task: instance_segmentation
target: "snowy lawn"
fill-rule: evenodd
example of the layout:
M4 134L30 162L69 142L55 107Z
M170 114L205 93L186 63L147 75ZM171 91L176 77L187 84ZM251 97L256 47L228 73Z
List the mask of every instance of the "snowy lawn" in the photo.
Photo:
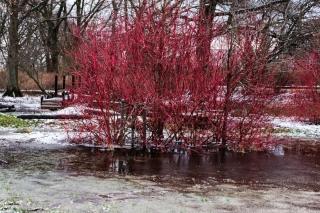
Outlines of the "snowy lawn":
M57 120L46 120L34 121L34 120L30 123L35 123L34 125L26 126L0 126L0 141L30 143L28 142L33 142L43 144L65 144L68 140L68 135L65 129L65 125L61 121ZM17 111L9 114L12 115L18 115L27 113L36 114L48 114L52 115L57 114L62 115L66 114L70 115L79 114L75 107L69 107L58 111L54 111L42 110L40 104L40 96L28 96L16 98L8 97L2 97L2 94L0 92L0 103L7 105L14 105L16 110ZM7 116L9 113L6 113Z
M288 137L304 139L319 140L320 142L320 125L316 125L310 124L304 122L298 121L293 118L272 118L271 122L275 128L275 135L281 137Z
M0 127L0 141L27 143L33 142L41 144L66 144L68 140L68 135L65 130L63 126L60 122L49 120L45 122L40 122L34 126L20 128L6 127Z
M40 96L26 96L17 98L9 97L2 97L3 93L0 93L0 103L3 104L10 105L14 105L17 111L23 110L28 111L36 111L40 110Z

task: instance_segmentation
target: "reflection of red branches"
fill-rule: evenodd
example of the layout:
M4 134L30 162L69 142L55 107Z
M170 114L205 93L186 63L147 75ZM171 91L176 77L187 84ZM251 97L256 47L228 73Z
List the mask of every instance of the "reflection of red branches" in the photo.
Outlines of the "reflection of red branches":
M111 32L94 29L88 30L81 39L78 49L74 51L73 55L75 62L74 74L81 79L81 84L75 89L77 105L85 106L84 112L91 118L79 124L79 130L82 134L98 139L96 143L112 145L122 145L126 143L138 143L142 146L147 147L156 146L167 150L178 142L183 147L206 147L214 142L218 142L222 140L223 135L227 136L228 143L234 147L243 149L260 146L261 132L265 126L263 118L265 105L269 97L264 89L266 80L265 60L262 39L258 32L247 30L239 31L237 46L233 47L232 54L226 54L227 50L222 49L214 51L210 48L202 48L199 52L199 45L206 43L211 44L211 39L204 30L197 30L197 26L192 21L178 19L179 9L175 9L170 16L158 14L148 8L144 13L126 25L126 28L119 26ZM228 133L222 134L223 122L227 122ZM226 67L226 56L230 64ZM227 84L226 76L231 76ZM229 41L226 34L225 42Z

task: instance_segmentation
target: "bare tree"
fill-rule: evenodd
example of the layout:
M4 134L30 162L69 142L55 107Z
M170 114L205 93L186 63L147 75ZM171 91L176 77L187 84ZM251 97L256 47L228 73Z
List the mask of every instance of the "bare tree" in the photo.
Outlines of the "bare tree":
M0 3L0 55L1 53L0 60L0 69L3 68L4 60L6 54L5 53L6 51L5 38L7 31L7 24L8 14L6 8L6 6L2 3Z
M279 7L277 11L277 15L274 19L272 24L270 24L269 28L269 32L271 44L269 59L270 62L277 60L281 55L286 54L290 55L294 54L296 50L304 45L310 41L317 32L320 32L319 28L308 27L313 20L317 18L316 14L319 12L315 11L320 9L320 2L317 0L305 0L295 1L289 0L283 7Z
M52 0L3 0L0 4L0 50L6 59L6 66L8 75L6 95L15 96L21 96L18 81L18 68L25 70L33 79L38 81L35 74L45 66L48 72L58 73L63 60L67 58L63 50L75 44L74 38L70 32L71 26L75 26L82 32L99 17L105 20L105 25L113 29L119 24L119 20L128 20L135 17L139 17L139 12L146 6L158 7L161 14L161 8L183 6L188 7L198 19L195 23L198 24L199 33L205 33L205 38L198 41L197 51L202 58L197 59L202 62L205 71L209 55L201 54L201 52L209 52L214 36L212 27L217 26L216 21L221 27L220 31L215 30L214 33L229 34L231 28L236 28L241 25L247 14L255 14L264 25L263 32L266 36L265 45L269 52L269 63L275 62L287 54L294 54L296 49L309 45L312 39L319 31L317 27L313 27L319 17L318 13L320 5L319 0L234 0L163 0L154 1L138 0ZM23 60L27 54L33 54L30 60ZM192 13L188 13L189 18L193 18ZM170 16L170 12L165 15Z
M45 47L42 42L40 32L36 29L38 29L39 25L36 18L33 16L37 15L35 14L26 20L25 23L21 26L20 35L21 33L21 42L19 56L20 56L19 65L19 71L25 72L34 82L41 91L45 94L47 94L46 90L41 83L40 73L46 69L46 63L45 56L46 51Z
M8 35L9 41L8 45L7 68L7 74L8 72L7 81L7 89L3 96L22 96L19 86L18 79L19 55L20 42L21 38L19 36L19 28L25 19L35 10L39 8L43 5L44 1L42 2L40 1L30 7L29 0L13 0L11 1L7 0L3 0L6 6L9 13L9 20Z
M76 14L76 26L83 31L84 30L86 29L90 22L91 23L99 14L99 13L108 9L110 3L107 2L107 0L94 0L90 1L84 0L75 0Z
M39 28L40 32L41 32L44 44L47 50L46 54L47 72L54 72L59 73L59 57L60 53L59 44L59 40L60 28L63 22L71 12L74 5L73 4L66 14L65 12L67 9L67 5L65 0L49 0L38 12L40 21Z
M9 1L11 2L7 2L8 9L10 13L9 18L9 44L8 51L7 68L8 74L7 89L5 93L4 92L4 96L22 96L22 94L19 88L18 81L18 68L19 40L18 36L19 18L19 13L21 9L21 6L25 6L18 1Z
M6 29L6 23L8 14L4 5L2 4L0 4L0 38L4 36Z

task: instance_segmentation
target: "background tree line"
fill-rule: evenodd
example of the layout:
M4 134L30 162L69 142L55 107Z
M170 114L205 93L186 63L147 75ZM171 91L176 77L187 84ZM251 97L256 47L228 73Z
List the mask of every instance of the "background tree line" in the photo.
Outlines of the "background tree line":
M142 7L154 7L160 13L169 6L173 10L178 7L182 10L188 11L186 16L181 15L180 19L191 19L196 16L201 18L196 22L199 31L204 31L207 36L198 41L199 60L205 70L208 59L206 55L201 53L211 49L212 40L217 37L216 32L222 35L228 34L235 38L237 30L247 25L248 14L254 14L264 26L260 29L265 36L264 41L268 57L268 64L276 67L281 71L290 67L290 58L303 56L305 52L313 48L319 48L320 10L320 2L316 0L41 0L1 0L0 5L0 50L1 54L0 61L3 70L7 71L7 83L5 96L22 96L18 81L18 74L25 71L34 81L41 90L45 91L38 76L40 72L62 73L67 71L68 64L72 61L68 55L68 51L77 45L77 38L73 33L76 28L81 34L89 27L96 26L112 31L119 25L139 15ZM238 44L236 37L226 48L231 54L233 47ZM279 71L279 84L286 79ZM213 29L219 22L220 30ZM173 15L166 10L166 16ZM232 78L231 73L225 83Z

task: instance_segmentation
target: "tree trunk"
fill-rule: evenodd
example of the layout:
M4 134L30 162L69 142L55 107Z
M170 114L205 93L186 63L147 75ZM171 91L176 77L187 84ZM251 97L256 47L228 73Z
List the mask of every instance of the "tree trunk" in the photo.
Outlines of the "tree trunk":
M231 93L230 89L231 79L231 75L232 74L228 73L226 79L226 91L224 104L223 109L223 120L221 134L222 149L225 150L226 150L227 144L228 129L228 125L229 109Z
M18 31L19 22L18 18L19 12L19 6L17 2L13 1L12 6L11 4L9 31L9 47L8 51L7 68L7 87L6 91L3 96L20 97L22 96L22 94L19 87L18 80L18 74L19 54L18 50L19 46L19 42Z
M128 13L128 0L125 0L124 3L124 13L125 27L126 33L128 30L128 22L129 18Z
M211 46L212 35L212 31L213 19L214 19L217 2L217 0L200 0L199 17L200 18L198 27L198 33L199 39L197 49L197 56L198 60L201 65L203 70L205 71L207 69L207 65L210 58Z
M156 135L156 139L161 140L163 139L164 123L163 119L161 118L160 118L156 120L156 129L155 127L156 133L155 131Z
M111 27L112 29L112 34L114 34L116 30L116 25L117 25L116 21L117 23L119 9L117 4L115 0L112 0L112 8L113 10Z
M48 31L47 45L49 49L49 55L47 63L47 69L48 72L52 72L59 73L59 55L58 38L58 30L52 25L54 24L49 24Z
M222 143L222 150L220 151L224 152L227 150L228 130L228 123L229 123L228 119L230 112L231 98L233 90L232 86L232 80L234 73L232 73L231 60L233 52L234 44L234 33L232 30L230 35L231 37L230 42L228 46L227 59L226 65L227 71L226 79L225 81L226 91L223 109L223 120L221 137ZM228 25L232 25L232 21L233 21L231 14L228 18L227 23ZM233 7L234 5L231 6Z

